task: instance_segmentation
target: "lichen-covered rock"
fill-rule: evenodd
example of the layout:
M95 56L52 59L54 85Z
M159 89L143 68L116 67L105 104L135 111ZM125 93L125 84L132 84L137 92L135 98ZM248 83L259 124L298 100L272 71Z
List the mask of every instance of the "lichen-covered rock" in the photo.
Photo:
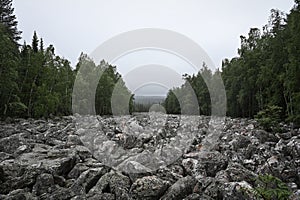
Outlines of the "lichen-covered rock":
M97 183L88 193L88 197L91 198L95 198L95 196L98 196L105 193L109 193L114 194L116 199L129 199L129 191L131 183L129 177L125 176L118 172L112 171L108 173L107 173L100 178Z
M14 134L14 135L0 139L0 152L6 152L4 153L12 154L16 152L19 147L23 145L25 141L23 140L22 139L19 134Z
M132 185L130 191L131 197L134 199L138 199L153 200L158 199L163 195L165 191L168 187L170 183L166 181L164 181L155 176L146 176L136 180Z
M194 193L189 195L185 198L183 199L186 200L194 200L205 199L201 197L202 196L196 193Z
M255 192L254 194L253 189L251 185L245 181L237 182L226 182L220 181L217 179L212 179L201 194L204 195L199 199L212 199L241 200L239 199L251 200L256 199Z
M220 153L216 151L212 152L202 152L199 158L198 159L197 172L201 174L208 175L206 176L214 177L218 171L225 169L226 169L228 162L227 158L225 157Z
M222 188L221 195L222 193L222 198L227 200L241 200L239 199L247 200L251 200L256 199L256 196L251 185L248 183L244 181L240 181L242 182L235 182L225 183L223 187L220 188Z
M82 163L77 163L68 174L67 177L67 178L76 179L79 177L81 173L89 169L89 168L86 164Z
M287 133L283 133L279 134L279 137L285 140L287 140L291 139L293 135L292 134L291 132L285 132Z
M13 160L7 160L0 163L3 170L4 175L2 179L2 184L0 184L0 190L2 194L6 194L14 190L28 188L32 187L35 183L38 176L40 174L44 172L44 170L35 168L33 167L25 167L20 165L16 163L15 164Z
M66 144L71 146L74 145L83 145L83 144L79 136L77 135L70 135L67 137L67 141Z
M225 171L228 175L230 183L231 182L235 182L246 181L250 183L254 183L255 179L257 176L255 173L245 168L241 165L237 163L229 163L229 164L226 170Z
M229 143L235 151L241 148L247 148L247 147L251 142L250 138L242 135L238 135L233 139L232 139Z
M182 199L193 192L193 189L196 183L196 179L195 178L191 176L187 176L180 179L175 183L166 191L165 195L161 198L162 200L177 199Z
M255 180L258 174L270 174L279 178L288 185L292 193L291 199L299 199L300 177L300 129L295 129L291 126L280 124L285 133L271 133L259 129L255 120L225 118L224 122L216 124L217 120L204 116L166 115L151 113L115 117L83 116L78 115L44 120L24 119L10 119L0 123L0 199L35 199L44 200L69 199L73 200L96 199L110 200L117 199L184 199L188 200L197 199L256 199L251 192L256 185Z
M29 189L18 189L11 191L9 194L5 195L0 195L0 199L7 200L38 200L38 198L33 196L32 193L30 193Z
M218 181L214 179L212 180L211 180L210 184L204 189L203 194L204 195L209 197L213 199L223 199L222 188L223 186L224 188L224 183Z
M92 158L92 154L90 150L86 147L81 145L78 145L73 148L74 149L76 153L79 157L81 161L84 161L89 158Z
M182 166L183 166L185 170L188 175L192 175L194 174L196 169L197 169L198 160L190 158L186 158L188 159L183 159L182 162Z
M37 177L35 185L33 186L32 193L37 196L39 196L45 193L51 193L56 189L54 183L54 179L52 175L50 174L44 173L42 174L41 174Z
M76 155L70 151L54 150L52 152L52 150L47 153L47 155L43 154L30 152L31 153L25 153L16 159L16 162L20 164L22 166L31 166L37 168L59 175L67 175L74 166L76 163Z
M275 136L275 134L267 132L263 130L257 130L255 131L254 132L254 136L259 139L260 143L271 142L278 142L279 140L279 138Z
M105 167L98 167L100 168L95 168L89 169L80 174L80 175L76 180L72 186L69 188L77 195L83 195L89 192L91 188L95 186L98 181L103 175L109 171L109 169Z
M163 168L158 169L156 173L154 174L163 180L168 181L172 184L173 184L184 176L181 175L176 173L171 169L166 167L161 167Z

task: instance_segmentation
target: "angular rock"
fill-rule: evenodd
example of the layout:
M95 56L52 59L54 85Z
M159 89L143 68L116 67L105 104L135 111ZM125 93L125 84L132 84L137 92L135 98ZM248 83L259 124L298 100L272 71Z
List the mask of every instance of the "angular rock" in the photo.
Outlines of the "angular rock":
M136 199L140 199L151 200L158 199L163 195L165 191L168 187L170 183L166 181L164 181L155 176L145 176L145 177L138 179L133 183L130 190L131 198Z
M11 160L7 160L3 162L2 162L0 166L3 170L4 175L2 179L2 184L0 184L0 190L2 194L6 194L14 190L26 188L28 187L31 188L35 183L37 176L42 173L43 170L30 167L26 168L15 163L11 162Z
M291 132L285 132L287 133L283 133L279 134L279 137L285 140L287 140L291 139L293 135L292 134Z
M39 196L45 193L51 193L57 188L54 185L54 179L52 175L50 174L44 173L42 174L41 174L37 177L35 185L33 186L32 193L37 196Z
M112 172L107 173L100 178L97 183L88 193L88 198L95 198L95 196L98 196L102 194L109 193L114 194L116 199L129 199L130 179L126 176L125 176L118 172L110 171Z
M66 144L71 146L74 145L83 145L83 144L79 136L75 135L69 135L67 139L67 143Z
M13 191L12 191L7 195L3 195L2 198L0 194L0 199L7 200L38 200L38 198L33 196L29 191L28 189L17 189Z
M4 161L5 160L13 158L13 156L14 155L10 154L4 152L0 152L0 162Z
M228 164L227 158L225 157L220 153L216 151L214 152L202 152L201 156L200 156L197 168L198 173L206 175L212 177L214 177L218 171L225 169L227 166L227 162Z
M239 199L252 200L257 198L253 192L253 190L252 186L248 183L244 181L240 182L220 182L216 180L214 180L205 190L203 193L204 198L202 199L216 199L241 200Z
M26 153L21 155L17 160L17 162L21 163L23 165L36 167L55 174L60 175L66 176L76 163L77 158L75 154L70 151L49 151L47 155L36 153Z
M253 191L253 190L252 186L248 183L244 181L240 182L235 182L225 183L223 188L221 187L224 190L222 191L221 191L223 198L223 199L238 200L242 199L245 200L252 200L257 198L255 197L257 197Z
M193 191L194 193L203 194L204 190L212 183L215 181L215 178L210 177L206 177L200 176L201 177L197 177L197 182L194 188L193 187Z
M109 171L110 170L106 167L101 167L99 168L95 168L89 169L81 174L75 182L70 188L76 195L80 195L87 194L90 190L90 189L94 187L98 181L103 175Z
M103 193L101 194L95 194L95 195L91 197L89 195L88 199L91 200L114 200L116 199L114 194L108 193Z
M89 158L92 158L92 154L90 150L86 147L85 146L77 145L78 146L74 146L76 147L74 148L76 152L76 154L78 154L81 160L84 161Z
M77 163L73 168L68 174L67 176L68 178L77 179L80 175L83 172L89 169L88 165L87 167L86 164L82 163Z
M166 167L161 167L163 168L159 168L155 174L157 176L163 180L168 181L172 184L173 184L177 181L183 177L183 176L173 172L172 170Z
M191 175L195 174L195 170L197 169L198 160L190 158L186 158L188 159L183 159L182 162L182 166L183 166L185 170L188 175Z
M204 199L200 197L202 196L196 193L194 193L189 195L185 198L183 199L186 200L195 200Z
M205 199L255 199L248 191L252 191L253 181L259 173L270 173L287 183L293 193L290 199L295 199L299 196L300 180L300 129L295 129L291 126L282 124L280 125L284 133L270 133L257 129L257 124L254 120L226 118L224 123L218 125L220 133L214 134L210 133L211 117L195 116L176 116L151 113L148 115L104 117L87 116L61 117L44 120L24 119L11 119L7 122L0 122L0 199L70 199L74 200L89 199ZM113 170L103 165L114 166ZM213 146L204 146L209 143Z
M226 170L225 171L228 175L230 183L231 182L238 182L245 181L251 183L253 183L254 182L257 175L251 171L245 168L241 165L237 163L229 163L229 164Z
M10 154L14 154L18 148L24 144L24 141L20 138L19 134L14 134L14 135L0 139L0 152L4 152Z
M215 180L213 180L205 189L203 193L203 195L204 195L210 198L215 199L223 199L222 188L224 183L221 183Z
M251 142L250 138L242 135L239 135L235 137L230 143L235 151L240 148L247 148L247 147Z
M180 179L169 188L161 199L163 200L176 199L182 199L193 192L193 189L197 181L192 176L188 176Z
M276 144L279 140L280 139L273 134L268 132L267 132L263 130L258 130L254 131L254 136L259 139L260 143L271 142L276 142Z
M44 194L40 196L39 195L39 200L49 200L47 199L54 200L58 199L61 200L68 200L74 197L75 197L75 193L71 190L66 188L59 187L61 188L56 189L53 193L50 194L46 193L48 194Z

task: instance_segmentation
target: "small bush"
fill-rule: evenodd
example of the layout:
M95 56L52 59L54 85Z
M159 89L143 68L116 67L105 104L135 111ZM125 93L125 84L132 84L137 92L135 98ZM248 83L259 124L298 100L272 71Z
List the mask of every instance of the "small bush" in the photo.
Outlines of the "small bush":
M256 180L256 185L258 186L254 188L254 193L255 193L257 197L263 198L265 200L285 200L289 199L290 195L292 194L287 185L278 178L271 175L259 175Z
M9 103L8 106L8 111L10 116L17 116L22 114L28 109L26 105L20 102L11 102L13 103Z
M255 117L259 124L267 131L279 131L279 125L281 118L282 108L278 106L276 106L272 105L274 106L269 106L265 109L257 113L257 114Z

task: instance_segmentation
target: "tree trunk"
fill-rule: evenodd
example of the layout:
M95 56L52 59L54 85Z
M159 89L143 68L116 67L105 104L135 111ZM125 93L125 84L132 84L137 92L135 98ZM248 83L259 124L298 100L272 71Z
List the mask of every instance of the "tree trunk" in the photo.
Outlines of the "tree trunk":
M31 105L32 101L33 87L37 79L37 76L39 75L36 75L32 83L30 93L28 105L28 114L27 112L29 118L31 115L31 107L32 109Z

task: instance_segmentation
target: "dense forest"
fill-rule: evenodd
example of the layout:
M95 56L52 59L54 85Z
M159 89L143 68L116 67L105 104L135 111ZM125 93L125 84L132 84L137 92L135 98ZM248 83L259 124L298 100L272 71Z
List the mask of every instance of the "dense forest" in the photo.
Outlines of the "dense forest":
M300 125L300 24L300 1L296 0L293 8L287 16L278 10L271 10L271 13L268 24L264 26L262 30L255 28L250 29L248 36L241 36L241 45L238 51L239 56L231 59L225 59L222 63L222 71L213 72L204 66L200 72L196 75L191 75L184 76L185 81L190 83L194 90L198 99L201 114L208 115L210 114L211 101L207 87L202 77L208 77L213 81L216 74L220 73L224 82L227 98L227 115L234 117L254 117L258 112L270 108L279 108L281 120L285 120L289 122L294 122ZM165 107L168 113L180 113L180 107L175 95L180 93L185 88L185 84L179 88L175 88L169 91L165 103Z
M151 111L155 111L155 106L153 105L162 105L165 100L165 96L139 96L135 95L134 97L134 101L133 110L135 112L147 112L151 110Z
M110 104L111 102L110 98L112 91L116 84L121 82L121 76L116 71L116 67L110 65L102 61L98 66L89 58L85 54L81 54L76 69L72 69L69 61L56 55L54 46L44 47L42 38L39 39L35 31L30 45L25 43L21 45L18 43L21 38L21 32L17 28L18 23L14 14L14 8L12 8L12 0L1 0L0 3L0 102L0 117L3 118L10 116L17 117L31 117L35 118L64 115L70 115L72 112L72 91L76 75L80 75L77 68L82 67L91 71L99 69L103 70L103 75L99 81L96 94L96 113L104 115L112 113ZM88 114L89 110L85 109L87 103L84 95L78 105L82 107L78 111L84 114ZM89 79L81 79L82 90L86 90L89 84ZM124 84L120 88L122 92L128 94L129 92ZM130 99L132 104L133 98Z
M17 27L18 23L12 5L12 0L0 0L0 117L31 117L36 118L53 116L68 115L72 114L72 95L80 96L74 109L81 114L93 114L88 99L93 93L90 88L91 77L101 71L102 75L97 85L94 106L97 114L105 115L113 113L111 103L113 92L117 86L118 100L129 98L129 106L119 105L118 114L125 114L124 109L129 107L129 111L145 111L145 106L137 104L134 110L134 96L126 87L121 75L117 72L116 67L102 61L97 65L87 55L82 53L74 70L69 61L55 54L55 46L44 47L43 41L35 31L31 43L19 44L21 33ZM248 36L241 36L241 45L235 58L223 60L222 69L212 72L204 63L202 69L196 74L183 76L186 83L179 87L170 90L163 104L167 112L178 114L182 112L176 95L184 95L182 91L189 85L191 85L197 97L201 115L211 115L211 101L209 92L203 77L207 77L212 83L221 76L224 82L227 98L227 115L234 117L255 117L258 112L273 106L280 109L280 119L300 124L300 17L300 0L295 0L295 4L290 13L286 15L278 10L272 10L268 24L261 29L251 27ZM73 94L73 88L76 76L82 92ZM185 95L183 103L190 104L189 95ZM78 70L84 65L85 72ZM147 104L146 109L151 106Z
M127 88L120 74L116 71L116 67L109 64L103 60L97 66L86 54L81 54L80 58L75 71L77 77L74 83L73 92L73 112L84 114L113 115L111 114L118 115L131 114L133 110L133 104L134 96ZM129 103L127 106L127 101Z

